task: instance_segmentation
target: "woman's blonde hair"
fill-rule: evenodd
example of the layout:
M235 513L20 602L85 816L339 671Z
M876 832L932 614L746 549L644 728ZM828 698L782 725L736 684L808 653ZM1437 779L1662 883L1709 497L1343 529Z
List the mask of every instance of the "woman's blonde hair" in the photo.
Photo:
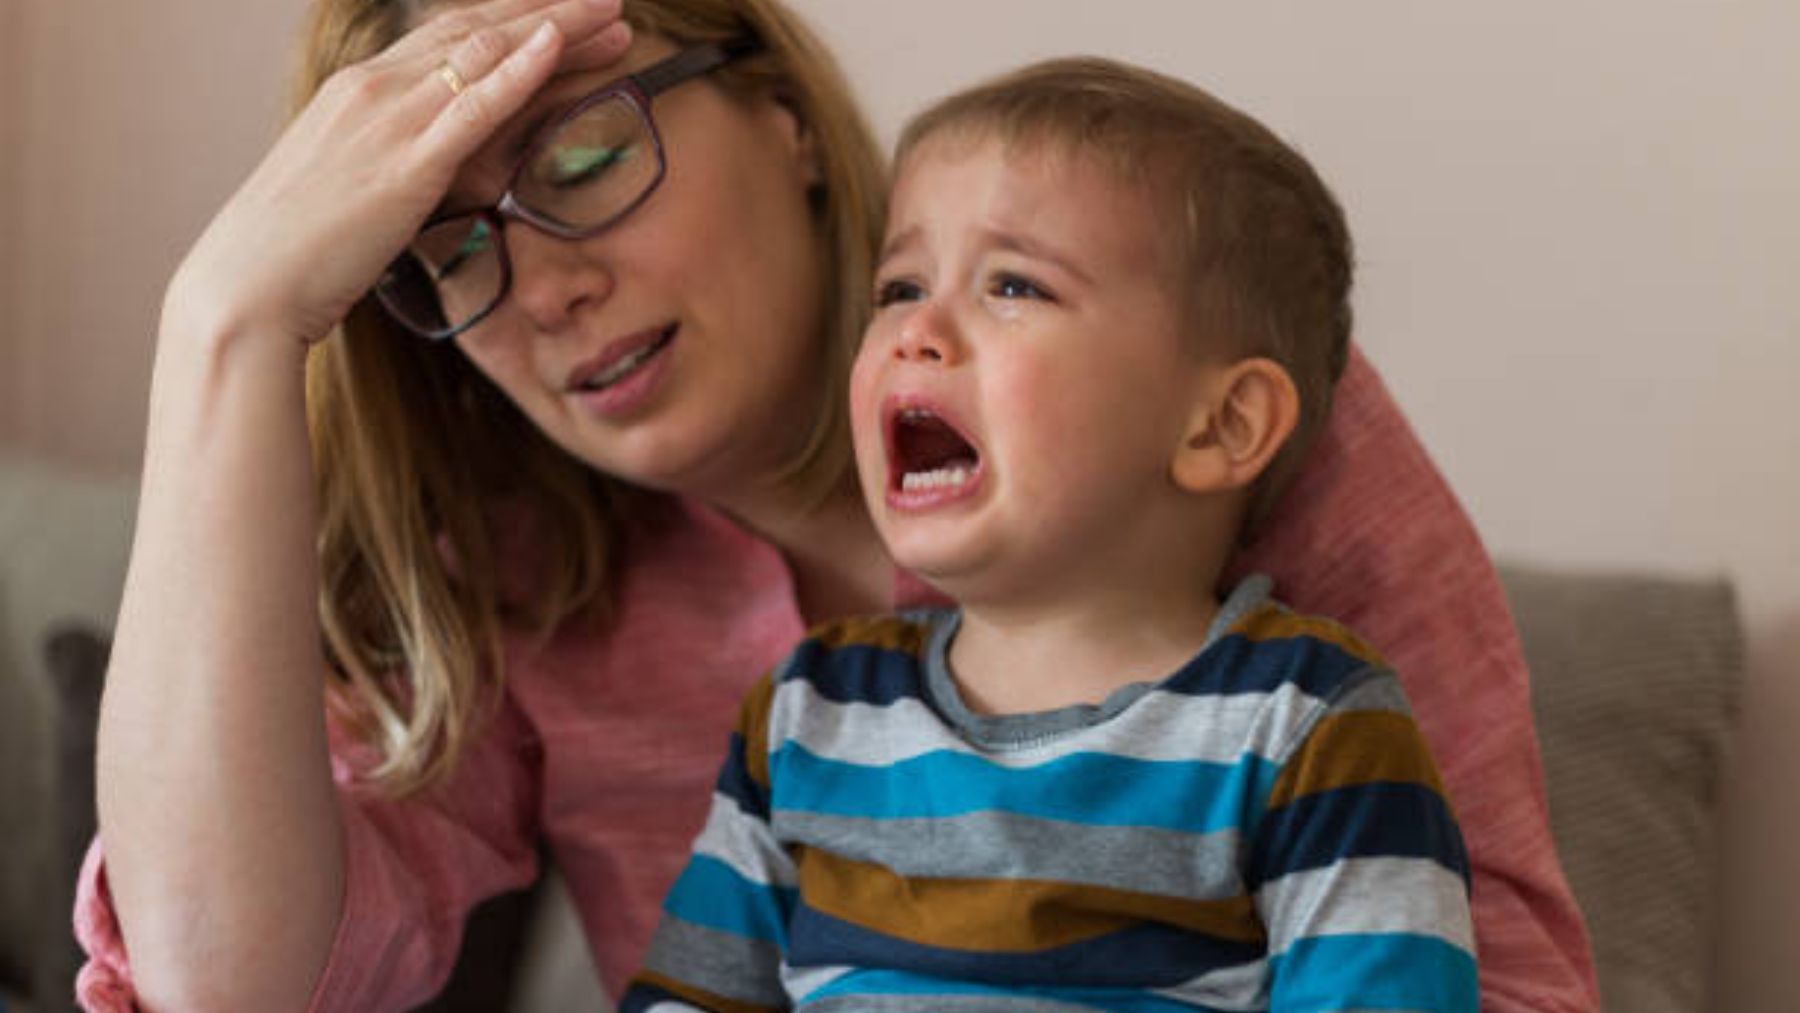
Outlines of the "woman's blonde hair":
M366 298L309 358L306 385L320 499L321 619L333 680L332 709L379 749L382 760L367 776L386 792L404 796L445 777L502 685L501 633L518 628L543 636L574 615L606 622L619 543L653 498L613 480L552 444L457 349L409 336ZM836 64L808 27L776 0L629 0L624 15L638 32L661 35L680 45L753 36L763 48L709 76L734 95L773 97L793 109L812 137L823 174L812 200L831 271L820 354L827 358L828 389L821 392L822 414L802 458L782 477L818 494L838 483L849 464L845 389L849 365L868 316L867 280L881 235L886 179L882 155ZM376 55L418 20L426 5L413 0L316 0L302 45L294 108L299 109L336 70ZM523 556L531 579L515 579Z

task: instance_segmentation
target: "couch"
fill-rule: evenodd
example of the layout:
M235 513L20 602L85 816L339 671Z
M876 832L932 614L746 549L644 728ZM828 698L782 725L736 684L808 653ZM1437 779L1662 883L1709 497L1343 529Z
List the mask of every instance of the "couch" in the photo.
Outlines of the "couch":
M1695 1013L1711 1008L1709 948L1718 870L1720 811L1742 679L1743 649L1732 588L1722 580L1574 572L1514 564L1501 568L1531 669L1554 831L1574 890L1590 921L1606 1010L1622 1013ZM0 453L0 813L0 1013L66 1011L75 960L67 914L79 850L92 831L92 722L128 547L133 493L129 479L89 477ZM473 920L455 979L431 1011L511 1009L520 1012L605 1008L573 912L553 876L535 890L490 901Z

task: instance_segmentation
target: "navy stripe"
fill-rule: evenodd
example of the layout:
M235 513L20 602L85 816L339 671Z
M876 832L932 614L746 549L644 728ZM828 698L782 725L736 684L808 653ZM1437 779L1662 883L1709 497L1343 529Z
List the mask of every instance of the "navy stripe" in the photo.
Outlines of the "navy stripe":
M871 645L849 645L832 648L815 639L808 639L794 649L780 673L781 683L803 677L820 696L835 703L861 703L886 707L900 700L920 698L922 694L920 668L917 659L909 653Z
M1178 670L1158 689L1195 696L1271 693L1290 683L1315 698L1329 699L1359 672L1374 668L1368 661L1327 642L1303 635L1269 640L1253 640L1239 633L1222 638Z
M685 1003L683 998L665 989L649 983L634 980L627 991L621 998L617 1007L618 1013L642 1013L660 1002Z
M769 820L769 801L767 791L751 777L747 766L746 741L740 733L734 731L731 736L729 749L715 784L716 792L733 800L743 813L765 822Z
M1428 786L1410 783L1384 782L1343 787L1305 796L1267 814L1252 843L1246 869L1249 890L1255 891L1264 883L1288 874L1328 866L1341 859L1368 857L1431 858L1469 882L1467 854L1453 818L1442 798Z
M788 963L794 967L843 965L868 968L905 968L908 973L991 985L1063 987L1173 987L1202 974L1228 967L1253 963L1263 958L1265 944L1216 939L1163 924L1146 922L1096 938L1030 953L959 950L902 940L817 911L802 898L790 924Z

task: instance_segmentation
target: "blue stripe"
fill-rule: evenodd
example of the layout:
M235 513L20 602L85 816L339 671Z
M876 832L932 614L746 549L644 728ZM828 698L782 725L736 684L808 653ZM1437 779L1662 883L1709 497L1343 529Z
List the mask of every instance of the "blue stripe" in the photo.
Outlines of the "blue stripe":
M741 734L733 731L727 756L721 767L715 786L716 791L734 801L741 812L767 823L769 816L768 793L762 786L756 783L749 773L746 756L746 741Z
M746 879L726 863L710 856L695 854L664 900L663 910L667 915L692 924L752 939L786 945L788 917L796 902L797 891L789 888L759 884Z
M861 703L886 707L900 700L920 698L922 694L919 662L912 654L870 645L855 644L832 648L815 639L808 639L796 647L781 668L778 682L805 679L819 695L836 703Z
M1242 634L1232 634L1220 639L1177 671L1158 689L1195 696L1270 693L1289 683L1315 698L1326 699L1339 691L1347 681L1373 666L1368 662L1331 643L1303 635L1269 640L1253 640Z
M1363 857L1431 858L1469 882L1468 861L1461 835L1444 800L1428 786L1412 783L1382 782L1338 788L1305 796L1267 814L1252 843L1246 871L1247 885L1252 892L1265 883L1290 873L1328 866L1341 859Z
M1255 963L1264 956L1266 943L1217 939L1159 923L1143 922L1098 937L1032 952L954 949L902 939L817 911L802 900L791 925L792 937L786 960L794 967L836 966L904 968L925 976L1001 986L1094 987L1156 988L1176 986L1203 974L1233 966Z
M1052 988L1048 987L1002 988L963 981L947 981L895 971L851 971L798 1000L802 1004L834 997L880 996L988 996L997 999L1031 999L1126 1013L1224 1013L1216 1008L1183 1002L1139 991L1103 988Z
M867 766L826 759L790 740L771 758L772 809L876 819L948 818L975 812L995 811L1099 826L1138 826L1202 833L1251 825L1261 813L1244 811L1266 797L1279 770L1273 765L1248 753L1231 765L1198 761L1153 761L1095 753L1075 753L1030 768L1005 768L980 757L951 751L935 751L889 766Z
M1284 954L1271 959L1272 985L1271 1008L1315 1010L1360 1009L1430 1010L1434 1013L1474 1013L1478 1006L1477 965L1469 953L1441 939L1416 935L1375 934L1313 937L1296 941Z

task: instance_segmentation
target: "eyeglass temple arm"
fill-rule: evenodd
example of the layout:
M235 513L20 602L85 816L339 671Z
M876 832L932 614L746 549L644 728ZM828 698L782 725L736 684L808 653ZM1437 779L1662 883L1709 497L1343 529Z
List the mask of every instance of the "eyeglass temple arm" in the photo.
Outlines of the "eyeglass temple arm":
M739 57L760 49L762 45L752 38L740 37L720 43L710 43L695 45L630 77L646 97L652 97L690 78L706 73Z

